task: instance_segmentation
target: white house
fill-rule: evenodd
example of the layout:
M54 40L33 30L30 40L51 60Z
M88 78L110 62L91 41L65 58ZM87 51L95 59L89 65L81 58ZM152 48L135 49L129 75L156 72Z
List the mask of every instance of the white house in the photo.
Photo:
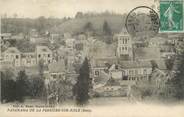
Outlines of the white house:
M65 44L66 42L66 47L69 49L73 50L75 47L75 39L71 38L67 38L69 39L66 39Z
M48 65L49 73L50 78L55 79L59 79L57 78L64 80L65 80L66 76L66 69L64 60L60 60L60 61L53 63L52 63Z
M12 63L12 65L17 67L20 66L21 66L21 53L18 49L14 47L11 47L9 48L3 52L4 60L4 61L8 61Z
M37 64L36 60L36 56L35 52L24 52L23 54L22 52L21 59L21 65L27 67L35 66Z
M144 79L148 79L149 76L152 72L152 67L151 62L145 61L120 61L118 67L120 68L118 69L122 71L122 80L133 80L135 81Z
M38 64L40 60L43 60L45 65L46 64L52 63L53 58L52 55L52 51L46 46L37 46L36 49L36 54L37 62Z

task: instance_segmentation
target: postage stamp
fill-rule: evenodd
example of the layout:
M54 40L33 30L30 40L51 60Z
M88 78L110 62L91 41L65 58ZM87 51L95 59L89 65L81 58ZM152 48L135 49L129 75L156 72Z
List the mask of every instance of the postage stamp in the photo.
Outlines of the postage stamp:
M183 19L184 21L183 6L183 2L184 4L183 0L161 0L160 3L160 32L183 32L184 30L184 26Z

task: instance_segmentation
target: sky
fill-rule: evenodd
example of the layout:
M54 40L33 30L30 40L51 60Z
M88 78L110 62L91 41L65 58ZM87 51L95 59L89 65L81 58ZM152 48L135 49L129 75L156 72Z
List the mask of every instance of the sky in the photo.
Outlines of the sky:
M35 18L40 16L51 17L56 17L60 18L65 17L74 17L76 13L76 12L80 11L85 12L102 12L108 10L108 11L112 11L116 13L126 13L130 11L132 9L138 6L142 6L142 5L146 6L150 6L152 5L154 0L0 0L0 12L1 14L5 14L5 13L9 16L13 16L13 14L17 13L19 17L24 17Z

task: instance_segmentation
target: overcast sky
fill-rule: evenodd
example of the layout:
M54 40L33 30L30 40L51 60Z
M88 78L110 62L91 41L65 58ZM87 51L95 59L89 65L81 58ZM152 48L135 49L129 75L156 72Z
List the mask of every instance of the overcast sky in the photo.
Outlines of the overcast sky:
M112 11L118 13L123 13L127 12L136 7L139 6L145 5L146 6L150 6L152 5L154 0L0 0L0 10L1 14L7 13L9 17L10 16L11 16L16 13L17 13L19 17L21 16L34 18L37 17L41 16L50 17L50 16L57 17L61 18L67 16L73 17L76 13L77 11L88 12L88 11L91 12L93 11L98 12L102 12L106 10Z

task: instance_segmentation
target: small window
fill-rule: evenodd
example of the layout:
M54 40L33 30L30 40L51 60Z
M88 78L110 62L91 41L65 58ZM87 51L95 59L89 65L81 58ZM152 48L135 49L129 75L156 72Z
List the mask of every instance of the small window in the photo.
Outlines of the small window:
M51 76L55 79L56 78L56 74L54 74Z
M135 70L135 75L138 75L138 70Z
M39 53L38 57L40 58L41 56Z
M122 50L124 50L124 47L122 47Z
M99 71L95 71L95 75L98 76L99 76Z
M48 62L49 63L51 63L49 59Z
M18 57L20 56L16 55L16 59L20 58Z
M48 57L50 57L50 54L48 54Z
M147 70L145 68L143 74L147 74Z
M127 39L125 39L125 44L127 44Z
M121 79L124 80L128 80L128 76L125 76Z

